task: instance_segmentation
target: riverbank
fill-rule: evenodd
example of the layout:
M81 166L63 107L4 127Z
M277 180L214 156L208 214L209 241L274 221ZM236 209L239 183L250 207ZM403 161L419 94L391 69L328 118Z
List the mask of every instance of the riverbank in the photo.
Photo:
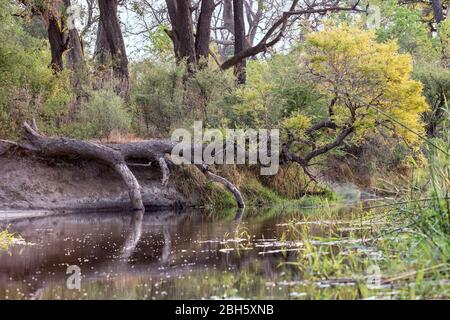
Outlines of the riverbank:
M13 151L0 155L0 209L51 210L89 209L94 210L117 208L124 210L130 207L128 190L116 172L105 165L95 161L76 159L54 159L42 158L33 154ZM205 207L217 209L231 208L235 207L235 200L232 194L221 185L211 182L194 166L182 166L173 168L169 181L165 186L161 182L161 173L158 163L144 166L132 166L131 168L141 186L142 197L147 210L153 211L170 208L197 207ZM299 166L281 167L278 175L269 178L260 176L250 168L224 167L215 170L234 183L242 193L248 206L266 206L296 200L308 195L318 195L330 198L334 197L333 191L309 181ZM359 191L352 196L359 198Z
M33 156L9 155L0 156L0 205L0 209L75 209L79 208L88 209L97 209L114 207L127 208L129 204L129 197L126 188L118 175L106 166L92 161L77 160L71 162L67 161L49 160ZM161 209L194 204L196 199L194 194L187 198L176 189L173 183L169 183L166 187L161 186L159 172L152 167L135 167L134 171L141 182L143 199L147 207L154 209Z

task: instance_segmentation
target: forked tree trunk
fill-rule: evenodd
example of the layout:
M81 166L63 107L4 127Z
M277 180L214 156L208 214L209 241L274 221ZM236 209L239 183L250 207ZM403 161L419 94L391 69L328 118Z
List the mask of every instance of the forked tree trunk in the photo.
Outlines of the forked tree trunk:
M66 23L66 19L70 19L66 12L66 17L64 13L71 5L71 0L64 0L62 1L54 1L47 9L42 11L43 16L46 21L47 26L48 38L50 44L51 58L51 67L56 72L61 72L64 68L64 54L66 53L68 68L74 71L77 71L84 67L83 50L79 33L75 27L69 28L69 24Z
M192 0L166 0L166 3L171 24L171 30L167 32L173 43L174 52L177 63L185 61L188 65L188 70L193 73L198 69L200 60L207 60L209 53L209 48L212 16L215 8L215 4L214 0L201 0L199 18L196 27L196 32L195 36L192 18Z

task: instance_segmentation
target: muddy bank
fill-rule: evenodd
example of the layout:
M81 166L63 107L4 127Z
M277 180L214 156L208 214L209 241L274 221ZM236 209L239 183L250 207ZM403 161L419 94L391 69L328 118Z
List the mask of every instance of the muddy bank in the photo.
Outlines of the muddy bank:
M5 154L0 157L0 209L65 209L98 209L110 207L119 207L125 209L129 207L129 196L125 185L118 175L112 170L106 166L92 161L77 160L72 161L62 160L49 160L27 155L23 156L15 154ZM161 175L158 167L133 167L132 170L141 184L143 199L147 209L155 209L195 205L194 194L190 200L177 191L173 181L166 186L161 186Z

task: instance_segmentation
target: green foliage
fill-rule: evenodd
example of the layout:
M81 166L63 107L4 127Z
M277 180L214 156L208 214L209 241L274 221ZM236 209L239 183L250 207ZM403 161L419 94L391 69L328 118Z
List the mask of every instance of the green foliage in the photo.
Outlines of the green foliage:
M295 54L277 55L270 60L256 61L249 62L248 71L248 81L246 86L239 88L234 95L227 100L232 106L227 115L230 125L234 127L249 127L254 128L261 127L266 128L277 127L285 119L291 116L295 117L300 114L312 118L321 117L326 111L326 103L324 95L319 93L316 87L311 86L304 81L303 75L298 65Z
M112 92L105 90L91 92L90 88L73 88L73 75L66 71L55 75L48 66L50 59L45 27L39 26L35 19L22 19L11 14L20 10L15 2L0 0L0 137L5 138L18 138L22 121L36 118L41 128L48 134L65 135L82 138L106 138L114 131L127 132L132 129L140 135L167 138L175 127L191 128L193 120L203 120L206 127L223 128L281 128L295 135L294 151L304 153L332 142L340 131L327 128L308 136L305 132L310 126L330 117L338 127L354 126L354 142L361 144L380 134L418 145L417 135L405 128L411 129L420 135L424 134L424 118L428 128L433 125L442 131L447 114L441 106L450 94L450 73L444 68L450 30L448 20L438 25L438 33L433 37L426 22L422 4L415 6L400 5L394 0L374 2L381 7L382 19L381 27L373 33L349 27L341 22L351 20L339 15L331 18L337 27L314 33L302 32L306 40L293 45L291 52L248 61L248 83L236 87L233 71L220 71L213 62L193 74L187 72L185 65L174 63L172 43L163 24L149 33L150 58L131 65L132 89L131 99L126 103ZM89 100L72 108L77 89L90 94ZM410 163L409 154L402 149L391 158ZM282 187L286 194L301 194L297 187L291 189ZM262 194L266 191L254 186L249 193ZM47 1L32 1L37 6L47 5ZM422 83L430 111L421 93ZM414 80L410 79L414 59ZM139 13L139 3L133 2L135 8ZM336 97L335 104L330 112L330 105ZM342 154L342 149L332 152ZM428 111L422 119L423 111Z
M150 31L149 34L150 44L148 49L153 56L157 59L161 61L168 61L173 60L173 45L171 40L166 31L170 28L167 25L161 24L154 31Z
M288 118L284 120L283 124L283 128L287 129L290 132L298 137L300 137L304 138L304 131L311 126L311 120L310 118L299 113L297 113L292 115Z
M133 66L134 74L134 84L132 98L136 111L136 115L139 120L138 132L144 135L159 136L167 136L174 128L191 126L194 120L203 120L208 125L219 127L224 123L224 109L227 92L232 92L234 85L234 80L230 72L219 72L210 68L201 69L195 75L188 75L184 64L177 66L172 63L164 63L147 60Z
M250 178L245 181L245 183L240 187L244 197L244 199L248 205L253 206L271 206L275 205L279 203L283 200L276 192L263 185L255 178Z
M433 39L429 31L429 26L423 22L422 10L407 6L398 4L398 1L394 0L382 1L376 3L381 9L382 18L381 25L376 32L378 40L384 42L396 39L402 52L406 52L418 57L423 57L429 59L439 57L438 41Z
M450 96L450 70L442 67L439 63L433 62L420 62L422 63L416 64L413 75L415 79L419 80L424 85L424 94L430 107L430 111L425 114L424 119L427 126L427 133L431 136L437 136L439 133L444 134L448 133L444 129L445 122L448 122L448 111L446 107L446 101Z
M422 84L410 78L412 70L412 59L408 54L398 54L398 47L395 42L377 43L373 34L350 27L345 26L311 34L307 37L307 57L304 63L309 68L311 81L319 85L323 93L333 98L337 98L333 107L333 120L339 126L352 125L355 129L356 142L368 134L373 133L382 123L410 143L418 142L418 134L423 134L423 124L420 116L429 108L422 94Z
M78 123L74 123L74 127L79 129L78 135L87 138L109 138L110 134L114 131L121 133L125 133L129 131L131 127L131 118L129 112L126 108L124 101L111 90L92 91L92 94L87 105L82 108L78 115Z
M411 55L398 53L398 47L394 41L378 43L373 33L343 25L307 35L307 45L298 47L287 55L278 55L269 60L251 62L248 69L249 77L247 85L238 89L233 98L231 111L226 116L233 127L280 127L286 129L295 136L297 143L296 152L306 152L307 147L304 142L312 138L305 136L305 130L317 122L330 117L329 105L333 104L331 120L339 127L351 126L355 128L354 142L360 143L380 131L390 131L392 135L411 143L419 143L418 135L424 133L421 115L428 107L422 93L422 84L411 79L412 64ZM338 130L319 131L314 138L316 148L329 143L335 139ZM414 131L409 131L405 126Z
M11 12L17 12L18 8L9 1L0 0L0 40L1 44L0 49L0 137L17 138L21 123L25 120L29 120L33 117L55 126L56 120L68 112L66 104L71 98L69 78L67 72L55 75L48 66L50 59L50 55L45 42L32 36L24 30L23 23L19 18L12 16Z
M133 66L135 82L133 89L132 98L136 108L137 115L140 120L139 132L146 135L157 135L157 133L167 134L174 125L186 116L187 112L184 100L183 76L185 71L180 67L175 66L172 64L165 64L155 63L151 61L145 61Z
M380 7L382 16L381 26L376 31L378 41L385 42L396 38L400 51L410 53L413 57L415 61L414 70L414 78L422 82L424 86L424 93L431 108L426 114L424 118L427 128L427 132L429 136L435 136L439 134L439 124L443 121L442 114L442 106L444 102L444 95L447 96L448 86L448 68L444 67L448 65L450 44L449 39L450 31L450 22L448 18L436 26L438 32L431 32L434 17L431 3L424 2L420 3L412 3L400 4L396 0L376 1L372 4Z

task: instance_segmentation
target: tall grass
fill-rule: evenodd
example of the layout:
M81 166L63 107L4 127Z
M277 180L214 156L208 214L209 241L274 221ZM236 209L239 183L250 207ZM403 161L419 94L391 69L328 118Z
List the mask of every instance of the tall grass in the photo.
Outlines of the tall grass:
M296 261L289 263L298 267L303 279L317 285L326 280L334 286L341 284L351 284L340 289L334 289L330 291L334 298L344 297L361 298L403 298L408 299L450 298L450 178L450 135L445 131L446 136L432 141L425 152L428 162L428 167L417 169L409 184L401 186L403 192L398 202L379 205L352 214L344 218L332 210L323 215L315 216L301 220L296 219L290 224L281 238L282 241L301 241L303 248ZM374 288L368 285L368 270L374 266L380 269L380 288ZM312 225L326 231L320 238L314 235ZM298 290L309 290L304 286Z

